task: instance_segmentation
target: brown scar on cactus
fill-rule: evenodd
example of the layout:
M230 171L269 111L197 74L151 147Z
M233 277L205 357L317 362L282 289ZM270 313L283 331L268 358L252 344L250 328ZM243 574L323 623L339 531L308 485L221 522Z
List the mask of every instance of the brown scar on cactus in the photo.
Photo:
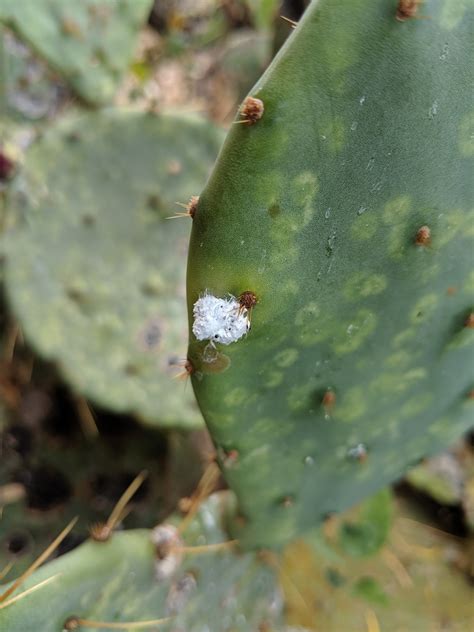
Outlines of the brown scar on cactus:
M326 413L330 413L334 407L336 402L336 396L335 392L331 389L328 389L324 394L323 398L322 399L322 405L325 410Z
M118 523L122 521L128 511L125 509L128 503L147 477L148 473L144 470L137 475L121 496L111 513L106 523L100 523L92 526L89 531L92 539L98 542L106 542L111 536Z
M399 21L404 21L410 18L414 18L417 14L418 8L421 3L421 0L399 0L396 13L396 19Z
M285 507L283 508L288 508L292 507L294 503L294 499L292 496L288 495L287 494L280 502L281 506Z
M199 196L191 196L191 197L187 204L182 203L177 201L176 204L184 208L185 208L185 212L181 212L167 218L165 219L173 219L183 217L189 217L192 219L194 219L199 201Z
M245 124L252 125L262 118L264 111L264 104L262 100L257 98L248 96L243 102L239 110L239 115L243 117L243 120L235 121L236 124Z
M0 608L5 607L11 603L13 603L13 600L6 601L10 595L17 590L36 569L55 551L77 523L78 518L77 517L70 521L70 522L53 541L33 562L12 584L9 588L0 595Z
M464 327L467 328L474 328L474 312L470 312L464 322Z
M426 225L422 225L418 230L415 237L415 244L418 246L423 246L425 247L431 244L431 229Z

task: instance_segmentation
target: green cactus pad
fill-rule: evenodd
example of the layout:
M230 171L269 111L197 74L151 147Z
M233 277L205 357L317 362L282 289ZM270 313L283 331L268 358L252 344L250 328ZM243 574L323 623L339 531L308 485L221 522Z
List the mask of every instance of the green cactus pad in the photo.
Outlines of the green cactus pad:
M75 390L105 407L118 412L132 412L150 422L166 426L195 427L202 422L190 388L175 376L184 370L178 364L186 359L185 275L184 268L190 224L189 218L168 220L177 210L176 201L185 201L202 187L221 144L221 132L200 119L125 112L109 112L70 117L52 129L29 151L22 177L17 178L9 202L14 227L5 237L7 294L12 308L27 339L43 357L54 361Z
M43 632L57 632L63 629L64 622L71 616L109 622L140 621L173 616L172 623L153 628L168 632L174 630L223 632L228 629L237 632L254 632L258 629L273 629L281 620L281 598L274 571L251 554L240 554L228 549L189 554L185 553L182 561L168 577L157 580L154 575L155 552L149 530L134 530L114 534L107 543L88 542L35 572L18 592L25 590L51 577L57 577L49 583L0 611L0 629L12 632L23 632L34 629ZM225 542L227 538L223 524L225 513L231 510L232 499L228 493L212 495L201 507L198 515L185 533L184 545L191 546ZM95 631L103 628L93 626L82 628Z
M199 404L217 445L225 477L237 494L245 526L235 529L244 546L277 546L323 520L328 513L340 511L396 478L420 458L449 444L472 424L474 379L472 357L473 329L465 326L473 304L471 181L472 140L468 134L473 119L467 58L472 32L472 11L465 2L433 0L419 4L417 17L397 20L397 2L384 0L322 0L313 4L251 95L264 101L264 116L253 124L233 125L214 172L201 197L193 227L188 265L188 307L191 321L193 304L205 290L217 296L253 291L260 301L252 311L252 329L245 338L225 347L216 344L221 362L191 335L189 354L197 369L193 383Z
M123 74L128 66L138 31L145 21L152 4L149 0L82 0L78 2L66 2L60 0L0 0L0 21L10 26L55 68L62 74L81 97L92 104L101 104L111 100Z

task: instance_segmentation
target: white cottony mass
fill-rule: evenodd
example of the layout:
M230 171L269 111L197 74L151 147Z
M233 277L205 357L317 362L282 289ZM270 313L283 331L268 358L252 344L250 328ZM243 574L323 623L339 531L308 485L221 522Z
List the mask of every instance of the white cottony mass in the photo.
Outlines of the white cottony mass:
M226 345L230 344L238 340L246 334L250 328L250 322L247 309L240 306L239 302L235 297L231 295L227 298L219 298L207 293L206 293L195 302L193 310L194 321L192 329L194 334L198 340L208 340Z

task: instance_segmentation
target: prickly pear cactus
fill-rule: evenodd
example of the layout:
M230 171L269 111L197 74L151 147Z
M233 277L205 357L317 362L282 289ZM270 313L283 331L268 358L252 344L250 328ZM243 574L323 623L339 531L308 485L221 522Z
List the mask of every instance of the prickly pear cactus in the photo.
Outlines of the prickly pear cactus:
M200 199L194 219L188 266L188 306L192 325L193 304L206 292L220 298L252 291L258 301L248 314L253 325L248 335L227 346L198 341L191 332L189 355L194 366L193 385L204 416L217 445L225 477L238 496L244 525L234 530L244 546L277 546L398 477L413 463L453 441L471 425L473 408L472 317L474 278L471 274L473 225L470 209L470 159L473 153L468 56L473 11L470 5L453 0L405 3L388 0L323 0L314 2L252 94L262 103L247 102L227 139L214 172Z
M147 529L114 533L108 542L88 542L35 572L18 591L18 595L34 586L38 586L37 590L6 606L0 602L1 630L20 632L33 628L46 632L77 629L102 630L100 624L74 624L77 620L102 621L114 624L170 618L166 624L142 626L152 630L199 632L206 629L221 632L232 629L236 632L254 632L258 629L281 629L281 598L273 569L252 554L238 554L231 549L173 550L165 555L154 547L155 535ZM198 515L185 533L179 546L189 547L222 544L227 538L224 526L226 512L231 510L232 500L227 493L210 497L201 507ZM173 527L167 526L169 533L175 535ZM140 627L123 625L124 630Z
M78 2L65 2L61 0L0 0L0 21L10 26L70 82L75 91L88 102L98 104L110 101L130 60L138 31L145 21L152 4L149 0L82 0Z
M27 339L43 357L56 362L63 375L77 392L116 412L132 412L147 421L165 426L195 427L202 422L190 388L175 376L185 372L186 333L184 264L190 227L187 219L166 219L175 214L176 201L185 201L203 185L220 146L222 132L198 118L109 111L68 117L51 130L29 151L22 177L17 178L9 199L10 230L4 240L6 259L5 273L8 299Z

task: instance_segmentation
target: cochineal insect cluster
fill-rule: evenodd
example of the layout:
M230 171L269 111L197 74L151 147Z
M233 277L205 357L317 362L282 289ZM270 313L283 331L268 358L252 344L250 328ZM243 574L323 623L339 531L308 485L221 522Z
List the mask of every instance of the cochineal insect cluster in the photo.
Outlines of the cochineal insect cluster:
M192 329L193 333L198 340L208 340L214 343L219 343L227 345L238 340L248 333L250 326L249 310L233 295L229 295L225 298L220 298L206 292L195 303L193 309L194 320Z

